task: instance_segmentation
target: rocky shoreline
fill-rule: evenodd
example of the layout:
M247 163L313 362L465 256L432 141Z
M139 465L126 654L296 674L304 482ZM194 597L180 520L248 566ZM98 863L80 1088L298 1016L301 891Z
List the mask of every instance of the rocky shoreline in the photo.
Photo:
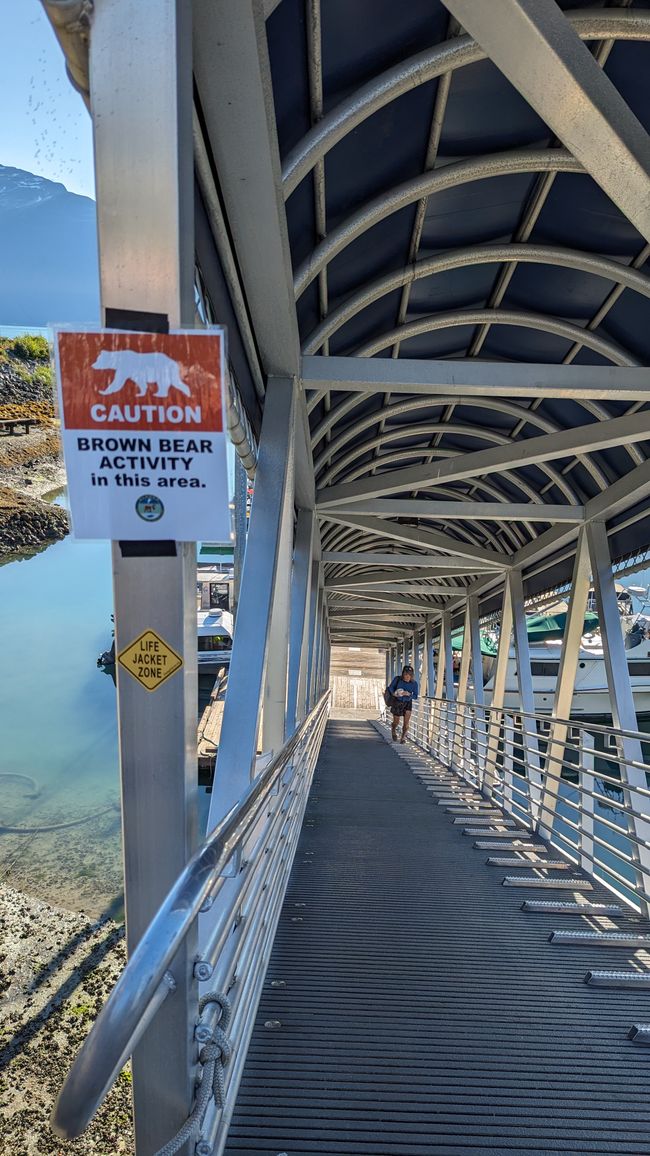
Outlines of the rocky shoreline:
M0 1151L17 1156L62 1156L63 1152L88 1156L130 1155L134 1150L131 1114L131 1076L127 1065L84 1135L77 1140L63 1142L51 1131L49 1120L60 1087L92 1023L126 963L122 927L111 920L109 912L92 921L85 916L57 908L0 884L0 1146Z
M43 339L25 338L0 342L0 419L33 418L38 423L29 433L15 434L0 433L0 562L36 552L67 535L69 527L65 511L42 498L65 486L65 475L60 453L60 441L54 407L53 390L47 345Z

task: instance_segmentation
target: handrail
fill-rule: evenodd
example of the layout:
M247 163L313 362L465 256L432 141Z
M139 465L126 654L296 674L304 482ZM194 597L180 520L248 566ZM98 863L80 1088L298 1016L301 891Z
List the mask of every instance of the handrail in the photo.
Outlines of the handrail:
M527 712L518 707L504 706L494 706L490 704L471 702L465 700L438 698L431 696L423 696L423 701L450 707L466 707L476 710L488 712L492 711L531 719L551 725L559 724L571 728L587 729L591 732L600 733L608 735L613 734L625 738L635 739L646 743L650 742L650 733L610 727L587 720L566 719L559 716ZM628 765L630 760L626 759Z
M260 808L308 731L318 722L328 703L329 691L325 693L294 734L211 833L186 866L144 933L76 1058L56 1103L52 1119L53 1131L65 1138L75 1138L83 1132L110 1089L151 1019L149 1012L151 1003L160 1004L172 988L166 971L220 873L255 822Z
M585 719L559 719L507 706L494 706L460 700L426 697L414 705L412 733L415 742L454 770L514 818L555 845L600 882L647 916L650 911L650 808L646 811L650 795L645 776L650 770L642 755L635 759L626 752L626 740L648 744L650 736L639 731L623 730ZM615 786L623 795L610 800L605 793L606 786ZM576 773L577 781L564 781L562 773L565 766ZM598 735L615 742L613 747L606 740L599 750ZM613 808L609 816L601 812L604 804ZM559 724L554 737L552 726Z

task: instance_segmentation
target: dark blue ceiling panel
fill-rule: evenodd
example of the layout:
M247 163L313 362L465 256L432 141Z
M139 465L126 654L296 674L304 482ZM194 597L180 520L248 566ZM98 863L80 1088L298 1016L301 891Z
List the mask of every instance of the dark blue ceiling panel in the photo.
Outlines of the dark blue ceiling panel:
M524 362L559 363L571 347L571 342L545 331L520 326L502 325L495 325L490 328L488 336L482 348L482 357L490 359L493 355L512 360Z
M412 232L415 209L411 206L392 215L362 234L338 254L328 265L328 285L333 299L338 299L361 287L369 280L393 269L399 264L404 264Z
M449 21L449 14L439 0L409 0L409 4L397 4L392 0L327 0L322 5L321 16L322 34L323 83L326 108L337 102L345 95L400 61L444 39Z
M596 332L600 333L606 331L608 335L636 357L643 364L650 365L650 299L641 296L626 290L619 298L609 312L603 324Z
M646 44L631 42L621 42L614 45L606 65L607 74L646 131L650 131L650 102L648 98L647 76L648 68L648 53ZM635 4L634 7L648 7L648 5Z
M614 256L633 257L642 247L643 241L636 229L632 226L595 182L586 175L566 173L560 173L556 177L536 225L531 239L537 243L548 242L563 244L567 246Z
M354 317L334 335L331 341L330 352L334 354L352 352L374 337L389 331L396 325L401 295L401 291L397 290L372 304Z
M491 61L485 60L457 70L453 74L440 143L440 155L445 156L462 156L493 152L533 144L543 145L552 136L546 125Z
M521 215L522 207L535 180L530 174L516 174L475 181L437 193L428 200L421 245L423 255L443 249L474 243L509 239L516 229Z
M414 337L404 341L400 348L402 356L407 358L436 359L456 355L459 348L464 348L471 339L474 327L466 326L460 326L432 332Z
M411 287L408 320L419 315L459 308L464 308L482 305L488 295L495 276L500 266L496 265L475 265L463 267L413 282Z
M593 316L614 286L613 282L572 269L546 264L519 263L508 287L503 303L506 308L528 309L572 320L580 319L586 322Z
M317 282L313 282L305 291L298 300L297 305L297 313L300 332L303 337L312 332L320 320L318 293L318 289Z
M294 270L312 253L316 243L313 179L311 173L298 187L286 203L286 210L289 233L291 240L291 251Z
M303 137L311 126L308 76L305 10L304 0L281 0L266 23L274 98L275 113L280 151L281 156L285 156Z
M598 366L611 365L611 361L598 353L588 348L583 346L576 355L572 362L576 364Z
M325 180L328 229L332 229L361 205L408 179L419 175L423 169L437 83L416 87L377 112L347 136L328 153L325 163Z

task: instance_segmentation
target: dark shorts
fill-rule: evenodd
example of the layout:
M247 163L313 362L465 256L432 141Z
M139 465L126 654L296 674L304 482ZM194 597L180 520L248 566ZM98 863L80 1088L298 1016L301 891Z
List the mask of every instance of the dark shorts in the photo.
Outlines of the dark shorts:
M403 717L404 714L412 712L412 700L409 699L405 700L397 698L393 698L390 709L393 716L398 717Z

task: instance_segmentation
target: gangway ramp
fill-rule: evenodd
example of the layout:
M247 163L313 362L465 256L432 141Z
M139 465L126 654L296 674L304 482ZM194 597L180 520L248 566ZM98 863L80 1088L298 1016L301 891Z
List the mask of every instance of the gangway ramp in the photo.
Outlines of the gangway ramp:
M611 947L558 946L548 941L555 929L641 931L647 925L632 913L581 915L563 910L567 902L603 903L611 913L613 897L596 883L590 892L546 891L545 901L561 900L560 911L521 907L541 893L501 886L507 871L485 863L489 852L474 843L421 780L425 759L411 744L391 748L370 723L335 721L328 724L226 1148L228 1154L328 1153L397 1156L485 1152L495 1156L517 1153L650 1153L646 1100L650 1055L626 1038L647 997L635 991L594 989L583 982L591 965L619 970L635 953ZM540 871L537 863L526 864L522 850L522 875Z

